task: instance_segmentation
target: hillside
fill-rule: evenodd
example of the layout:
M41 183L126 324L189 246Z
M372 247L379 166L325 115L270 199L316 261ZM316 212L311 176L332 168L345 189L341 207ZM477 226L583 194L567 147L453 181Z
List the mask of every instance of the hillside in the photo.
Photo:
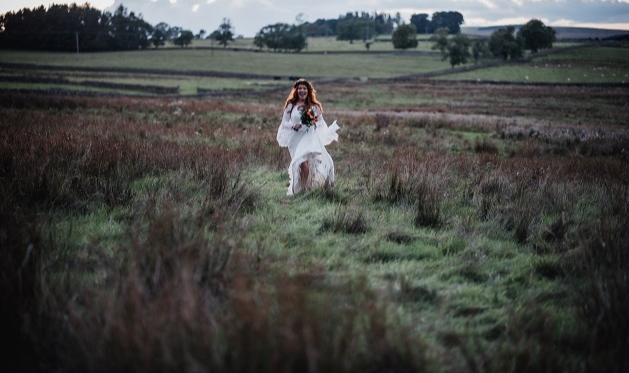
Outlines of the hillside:
M600 39L623 35L629 35L629 31L625 30L603 29L579 27L560 27L562 26L554 27L553 28L557 34L557 40L567 40ZM476 27L462 27L461 30L463 34L478 36L485 36L489 37L491 33L498 29L507 26L506 25L502 26ZM519 26L515 26L516 30L520 27Z

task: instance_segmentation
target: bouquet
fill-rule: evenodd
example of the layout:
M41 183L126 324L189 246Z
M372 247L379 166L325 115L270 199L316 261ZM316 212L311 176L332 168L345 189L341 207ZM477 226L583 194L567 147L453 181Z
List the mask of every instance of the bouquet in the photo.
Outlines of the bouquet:
M318 118L313 108L312 107L307 109L302 109L301 114L301 124L305 125L308 129L312 126L316 127L316 123L318 119Z

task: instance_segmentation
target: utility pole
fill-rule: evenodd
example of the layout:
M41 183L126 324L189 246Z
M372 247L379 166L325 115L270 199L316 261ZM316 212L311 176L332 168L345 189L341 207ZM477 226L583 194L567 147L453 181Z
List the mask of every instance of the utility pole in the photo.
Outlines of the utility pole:
M75 32L76 45L77 57L79 54L79 32Z

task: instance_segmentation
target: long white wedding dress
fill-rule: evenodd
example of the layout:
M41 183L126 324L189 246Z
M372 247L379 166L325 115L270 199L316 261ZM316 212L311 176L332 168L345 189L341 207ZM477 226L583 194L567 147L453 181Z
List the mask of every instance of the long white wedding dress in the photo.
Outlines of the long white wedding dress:
M301 114L300 107L293 108L292 104L289 104L283 114L282 121L277 133L277 141L281 147L288 147L291 156L291 160L288 170L290 180L287 195L292 195L306 189L322 186L327 182L332 185L334 184L334 164L325 147L333 141L338 141L337 131L339 127L335 120L329 127L325 121L318 107L313 107L318 117L316 126L307 127L303 125L297 132L292 129L293 125L301 122ZM310 176L309 180L300 180L300 164L309 160Z

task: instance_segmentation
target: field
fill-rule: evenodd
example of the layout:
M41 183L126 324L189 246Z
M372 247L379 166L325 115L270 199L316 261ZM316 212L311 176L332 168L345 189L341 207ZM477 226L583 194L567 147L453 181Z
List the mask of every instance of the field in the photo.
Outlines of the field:
M133 53L108 56L42 55L14 52L0 53L4 81L0 81L0 305L4 338L14 342L2 352L14 362L5 364L8 371L101 372L121 371L312 372L625 372L628 368L629 303L629 110L629 91L620 78L577 84L551 84L554 74L532 75L544 64L570 65L573 70L604 66L620 75L628 72L624 49L603 47L594 54L577 48L514 65L489 67L474 72L525 69L537 82L505 84L519 80L505 72L503 84L464 75L457 80L425 77L404 65L417 62L417 56L389 55L390 67L364 54L365 78L349 79L331 68L343 62L316 65L316 86L328 123L336 119L341 125L339 142L328 146L336 168L337 185L286 197L288 151L277 146L275 136L290 83L287 77L300 74L293 65L310 63L306 57L292 55L270 56L255 69L247 68L248 58L233 63L234 70L199 64L211 50L149 52L173 57L149 64L170 73L159 75ZM72 82L99 80L119 84L185 86L188 94L121 93L120 89L87 87L85 93L72 92L78 85L8 80L17 76L51 78L58 74ZM190 69L266 75L281 74L282 80L189 75ZM254 52L213 51L215 59L232 57ZM107 59L121 69L136 68L143 72L108 71ZM178 65L177 52L199 59ZM41 62L60 67L81 67L77 70L47 70ZM210 89L212 94L193 94L197 85ZM427 72L441 68L437 57ZM16 67L17 62L39 66Z

